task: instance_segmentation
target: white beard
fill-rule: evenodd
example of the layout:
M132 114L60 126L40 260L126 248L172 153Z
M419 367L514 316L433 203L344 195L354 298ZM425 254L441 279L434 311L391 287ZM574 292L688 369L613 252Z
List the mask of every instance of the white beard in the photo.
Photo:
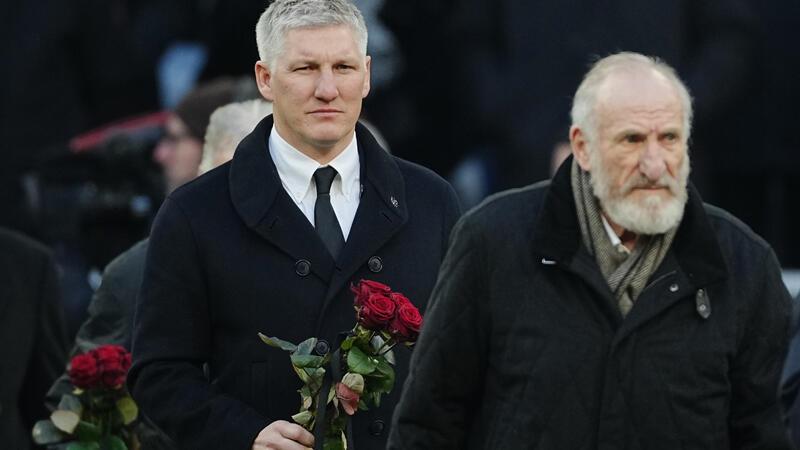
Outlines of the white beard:
M590 164L593 169L590 174L590 179L594 194L600 202L601 208L611 221L627 230L639 234L649 235L662 234L675 227L680 223L688 196L686 187L690 169L688 152L684 157L676 179L665 173L656 183L650 183L642 176L630 179L619 189L613 189L609 180L608 173L596 149L590 149ZM625 198L634 188L653 185L668 187L670 195L667 199L658 194L651 194L636 200Z

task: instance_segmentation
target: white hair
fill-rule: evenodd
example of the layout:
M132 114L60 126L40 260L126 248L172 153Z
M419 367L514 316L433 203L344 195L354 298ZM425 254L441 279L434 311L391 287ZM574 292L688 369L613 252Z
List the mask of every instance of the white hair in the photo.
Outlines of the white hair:
M256 40L260 60L264 62L272 69L277 58L283 51L284 40L287 32L293 29L302 28L346 25L352 28L358 45L362 53L366 55L368 35L365 21L360 11L348 0L275 0L261 15L256 25Z
M205 137L203 148L203 156L200 168L200 174L204 173L232 158L234 152L239 142L252 131L263 118L272 113L272 103L259 99L230 103L218 108L211 114Z
M603 84L612 74L640 70L653 70L665 77L674 85L682 103L684 131L683 135L684 143L688 142L691 131L692 118L693 114L691 97L688 89L678 76L673 68L657 58L631 52L622 52L600 59L595 63L584 77L575 94L571 111L572 125L578 127L591 142L597 135L597 125L596 114L598 91Z

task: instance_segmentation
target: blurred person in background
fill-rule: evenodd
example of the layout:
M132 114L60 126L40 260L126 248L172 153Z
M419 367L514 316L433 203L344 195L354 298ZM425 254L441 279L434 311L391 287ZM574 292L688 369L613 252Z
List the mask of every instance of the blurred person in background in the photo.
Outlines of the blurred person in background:
M158 143L153 153L153 159L162 167L167 193L171 192L179 186L195 178L203 156L203 142L212 112L219 107L235 100L237 85L233 79L223 79L200 85L188 93L168 116L165 126L165 134Z
M210 121L205 134L202 161L200 165L200 174L204 173L232 159L235 150L242 138L251 132L260 120L272 113L272 104L260 98L246 101L230 103L215 110L210 117Z
M63 370L67 346L67 340L59 298L58 278L55 265L50 251L38 243L16 232L0 228L0 340L3 344L0 348L0 441L3 448L17 450L33 449L31 430L36 421L47 416L43 401L48 388Z
M135 301L141 284L148 244L147 238L121 254L106 266L100 286L94 294L88 308L89 316L78 331L71 355L86 352L102 345L115 344L130 349ZM209 138L203 145L202 151L209 170L228 161L232 156L238 142L251 131L260 120L270 113L269 103L259 100L232 103L219 107L211 115L206 129L197 129L197 133L204 132ZM199 120L202 112L208 110L210 97L221 98L227 97L221 85L217 85L208 93L197 92L189 94L180 108L183 116ZM136 429L143 450L165 450L175 448L175 444L145 417ZM55 407L63 394L68 393L72 388L68 374L64 371L46 395L49 408ZM194 174L198 175L198 164L194 165ZM197 98L205 100L196 103Z
M45 0L34 2L22 0L3 1L0 17L0 60L4 62L4 70L0 71L0 152L4 162L0 170L0 224L49 240L37 215L26 176L48 162L69 156L68 141L80 133L125 117L158 110L155 70L157 60L167 43L185 31L190 3L152 0L79 0L68 2Z

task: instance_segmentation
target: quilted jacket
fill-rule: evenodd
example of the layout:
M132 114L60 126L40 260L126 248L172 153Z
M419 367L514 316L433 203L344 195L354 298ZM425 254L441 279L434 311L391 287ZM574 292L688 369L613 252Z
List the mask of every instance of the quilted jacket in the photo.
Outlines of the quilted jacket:
M737 219L717 208L703 204L693 187L673 246L624 320L596 263L583 247L570 184L568 160L552 181L497 195L466 215L457 226L426 315L426 324L416 347L403 397L395 414L389 449L490 449L591 450L791 449L778 401L778 383L787 346L791 299L782 282L778 263L771 248Z

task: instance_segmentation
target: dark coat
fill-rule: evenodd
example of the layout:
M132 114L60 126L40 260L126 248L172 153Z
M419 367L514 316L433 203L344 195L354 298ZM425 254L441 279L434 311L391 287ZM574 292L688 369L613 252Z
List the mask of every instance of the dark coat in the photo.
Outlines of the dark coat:
M783 382L782 395L790 432L796 446L800 449L800 295L794 300L793 329L789 352L786 359L783 375Z
M49 386L64 369L67 341L59 298L58 281L54 261L49 251L39 244L21 235L0 229L0 340L3 344L0 348L0 446L7 449L22 450L33 448L31 430L36 421L47 418L49 414L44 405L44 398Z
M775 256L766 243L728 213L703 204L693 188L673 246L624 320L596 263L582 245L569 176L570 157L550 184L543 183L495 196L461 220L456 228L412 363L412 371L396 413L390 449L520 449L565 450L790 449L777 400L779 373L786 353L790 302Z
M455 195L449 185L430 171L384 153L366 129L359 125L356 132L360 151L362 195L347 243L335 262L310 224L285 191L267 149L272 117L268 117L240 144L232 161L176 190L163 204L152 229L143 284L136 314L133 343L134 362L128 381L135 399L154 422L174 438L182 449L249 449L257 433L273 420L287 420L298 411L300 382L290 367L289 354L261 343L258 332L296 342L315 336L333 345L339 334L352 329L355 319L349 285L361 279L374 279L402 292L423 308L434 284L451 229L460 214ZM380 408L359 412L352 423L356 449L383 449L393 408L406 375L410 352L396 351L398 384Z

